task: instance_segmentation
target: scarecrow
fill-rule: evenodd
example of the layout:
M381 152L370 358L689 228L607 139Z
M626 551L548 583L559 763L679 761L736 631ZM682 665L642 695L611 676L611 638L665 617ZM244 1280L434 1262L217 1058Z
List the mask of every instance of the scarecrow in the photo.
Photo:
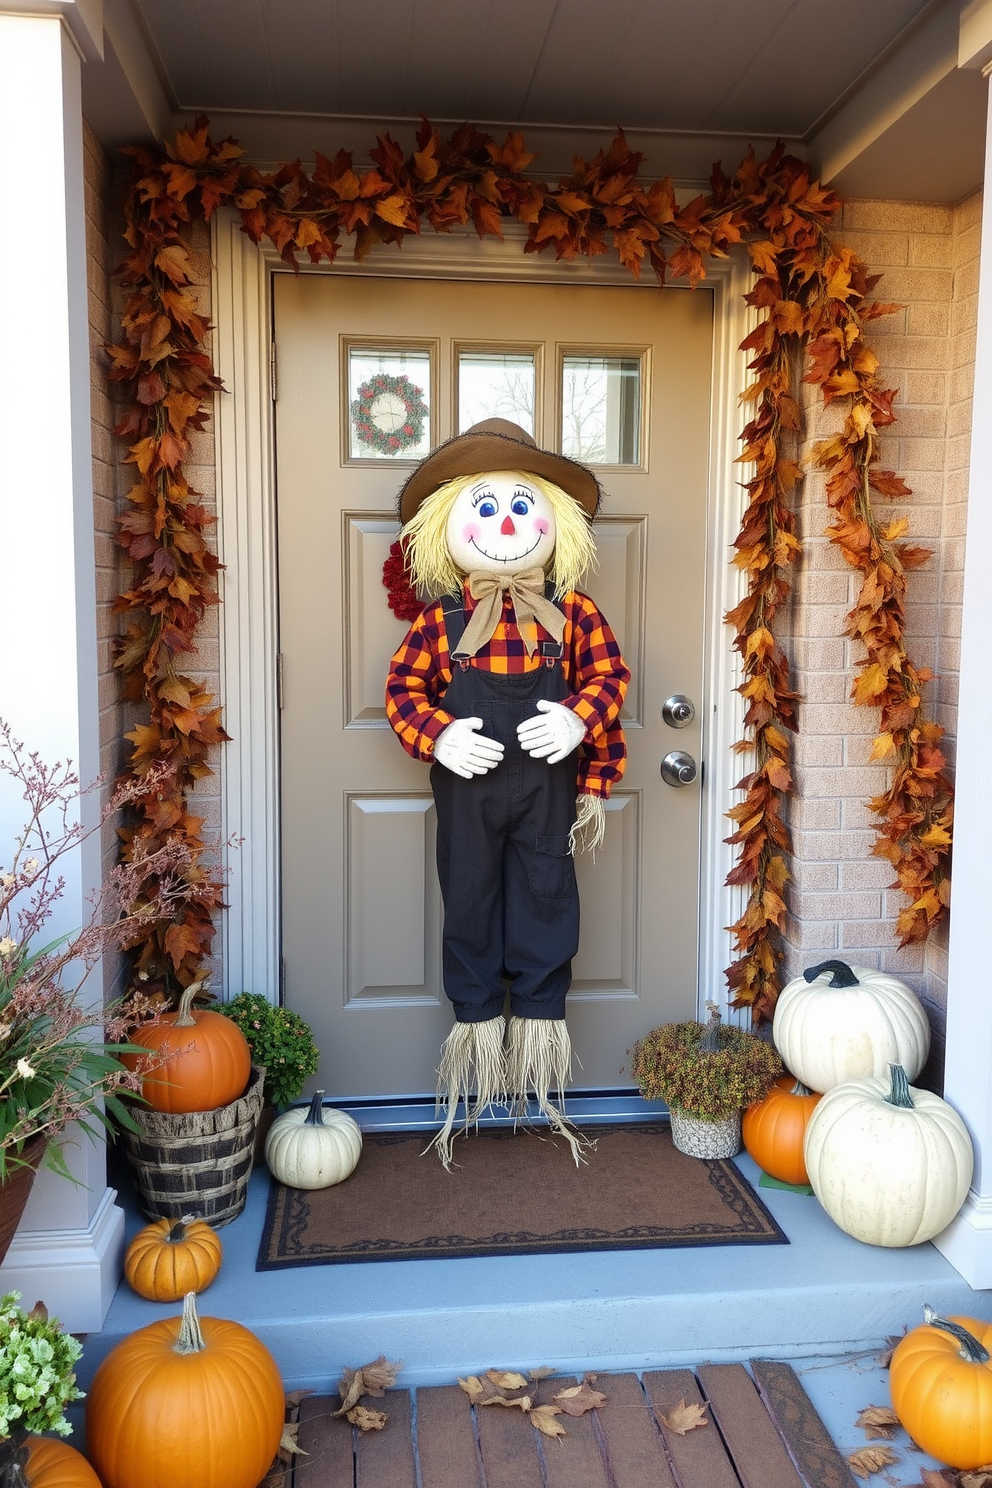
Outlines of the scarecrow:
M564 1007L579 935L579 907L574 867L576 846L592 850L603 840L606 798L623 773L627 753L619 717L630 675L612 631L596 605L575 587L596 556L590 527L602 495L594 473L576 461L539 448L522 428L503 419L489 419L440 446L413 471L399 497L409 573L419 590L442 597L426 604L392 660L385 697L389 721L410 756L429 763L437 816L437 863L444 908L442 980L457 1019L442 1048L437 1095L447 1117L434 1142L445 1166L450 1167L456 1107L463 1099L466 1131L492 1103L524 1116L530 1092L550 1126L567 1138L577 1163L581 1141L565 1119L563 1097L572 1059ZM508 984L510 1015L507 1027L502 1013Z

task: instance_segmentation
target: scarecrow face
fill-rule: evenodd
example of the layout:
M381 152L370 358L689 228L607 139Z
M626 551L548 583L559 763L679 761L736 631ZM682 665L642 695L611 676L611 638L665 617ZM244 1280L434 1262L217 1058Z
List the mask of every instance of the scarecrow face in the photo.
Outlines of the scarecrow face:
M549 500L539 488L524 478L507 472L490 472L474 477L458 495L449 516L446 529L447 546L456 564L466 573L483 570L504 573L517 573L547 566L555 547L556 531L554 512Z

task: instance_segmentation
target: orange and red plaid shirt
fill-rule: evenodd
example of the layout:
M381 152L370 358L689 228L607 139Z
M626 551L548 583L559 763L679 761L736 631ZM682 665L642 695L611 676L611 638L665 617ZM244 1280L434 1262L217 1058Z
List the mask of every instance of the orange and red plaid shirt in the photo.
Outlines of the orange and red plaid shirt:
M625 770L626 750L620 715L630 676L614 634L590 597L576 591L568 591L558 603L565 617L562 666L571 694L561 701L586 723L586 737L579 747L578 792L606 798ZM408 753L415 759L430 763L435 739L455 717L438 705L453 676L442 605L439 601L427 604L392 660L385 693L388 720ZM528 672L544 664L540 648L530 657L514 621L511 597L505 594L502 617L489 643L478 652L474 663L488 671L505 674ZM552 639L538 623L538 642ZM465 607L469 614L475 603L465 590Z

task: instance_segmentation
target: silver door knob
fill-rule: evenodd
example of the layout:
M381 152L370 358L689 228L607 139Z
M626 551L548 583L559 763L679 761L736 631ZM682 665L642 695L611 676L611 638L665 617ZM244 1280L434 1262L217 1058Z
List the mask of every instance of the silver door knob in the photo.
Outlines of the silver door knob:
M696 764L692 756L683 751L673 751L666 755L661 764L661 774L665 782L671 786L678 787L689 785L695 780L697 772Z
M695 709L691 700L685 695L677 694L669 697L662 706L662 715L664 722L673 728L679 729L688 726L695 717Z

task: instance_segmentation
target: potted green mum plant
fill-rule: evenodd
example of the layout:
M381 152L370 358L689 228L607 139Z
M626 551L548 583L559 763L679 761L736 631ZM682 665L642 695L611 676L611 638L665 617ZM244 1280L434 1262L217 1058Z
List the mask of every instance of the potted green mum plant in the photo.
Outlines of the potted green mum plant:
M71 1428L63 1413L66 1405L83 1397L77 1386L74 1368L83 1350L75 1337L63 1333L57 1319L50 1319L44 1306L38 1302L29 1314L18 1305L20 1293L10 1292L0 1298L0 1485L4 1488L26 1488L29 1480L26 1470L31 1436L41 1433L70 1434Z
M273 1006L262 994L243 992L216 1010L232 1019L244 1035L251 1049L252 1063L265 1069L264 1103L255 1139L256 1161L260 1161L268 1131L277 1110L290 1105L300 1094L306 1080L318 1070L319 1054L310 1027L300 1015L288 1008Z
M704 1158L731 1157L740 1150L742 1110L765 1096L783 1069L774 1047L751 1032L721 1023L716 1005L708 1003L711 1014L708 1024L692 1021L659 1026L637 1043L633 1051L632 1072L645 1099L664 1100L669 1107L673 1145L689 1155Z

